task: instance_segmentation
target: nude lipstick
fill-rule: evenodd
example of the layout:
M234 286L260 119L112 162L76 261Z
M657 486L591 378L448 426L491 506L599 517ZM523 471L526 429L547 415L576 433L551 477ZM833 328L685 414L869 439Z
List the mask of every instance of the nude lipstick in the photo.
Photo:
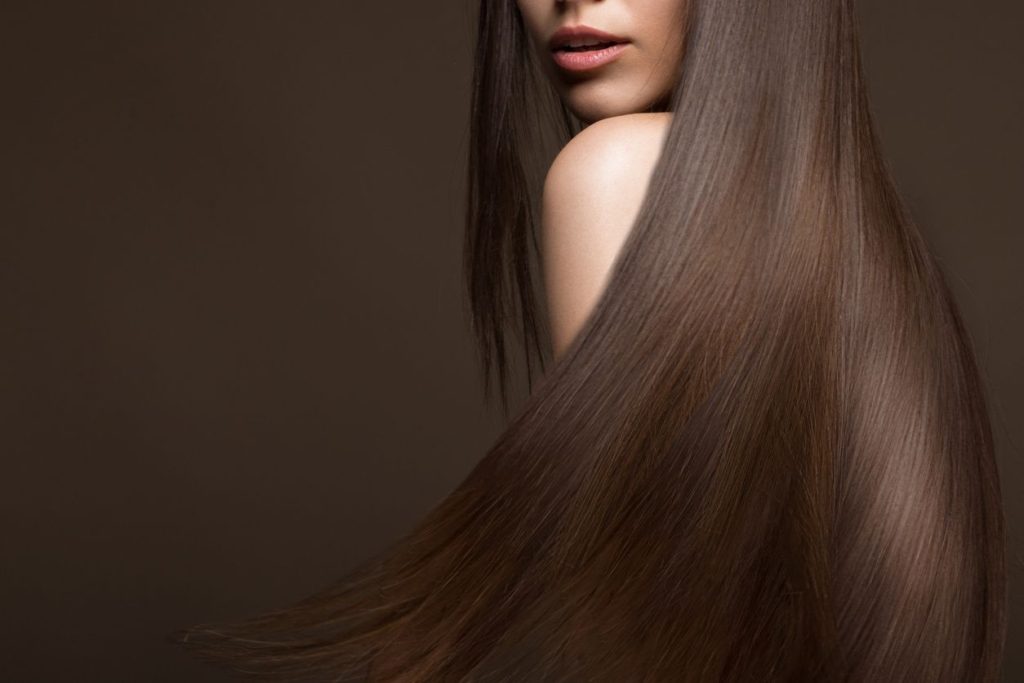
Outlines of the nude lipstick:
M561 28L553 34L548 43L554 62L562 69L572 72L584 72L596 69L617 59L630 44L627 39L586 26L581 25Z

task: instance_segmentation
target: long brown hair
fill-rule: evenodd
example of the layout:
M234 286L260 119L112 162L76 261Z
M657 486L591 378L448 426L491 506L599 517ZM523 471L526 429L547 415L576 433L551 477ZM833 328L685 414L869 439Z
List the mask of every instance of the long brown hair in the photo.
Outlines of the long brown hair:
M694 0L685 25L686 59L671 100L672 122L643 205L593 313L561 357L552 363L490 450L463 482L408 535L335 584L293 606L231 625L198 625L175 636L206 658L279 679L406 681L704 681L716 680L997 681L1006 629L1005 544L999 482L984 394L967 333L937 263L898 195L874 131L862 73L853 0ZM536 211L528 157L537 142L537 98L549 94L530 61L526 34L514 0L481 1L473 96L466 251L467 298L486 376L494 370L504 400L511 332L517 334L528 359L543 359L543 326L535 294ZM563 106L549 129L566 138L577 124Z

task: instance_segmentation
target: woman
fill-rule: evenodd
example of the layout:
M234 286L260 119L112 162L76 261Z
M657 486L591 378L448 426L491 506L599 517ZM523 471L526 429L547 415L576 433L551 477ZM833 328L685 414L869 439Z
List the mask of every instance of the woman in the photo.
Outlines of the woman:
M999 485L983 392L967 335L935 260L900 200L879 152L866 99L852 0L485 0L480 7L473 99L466 254L469 301L486 377L495 369L504 401L510 321L524 343L528 374L543 355L543 319L532 289L535 201L541 195L541 263L555 360L493 447L459 487L408 536L331 588L284 610L229 626L200 626L178 635L204 656L283 679L403 681L997 681L1005 630L1005 554ZM555 92L562 148L538 189L529 164L545 143L544 93Z

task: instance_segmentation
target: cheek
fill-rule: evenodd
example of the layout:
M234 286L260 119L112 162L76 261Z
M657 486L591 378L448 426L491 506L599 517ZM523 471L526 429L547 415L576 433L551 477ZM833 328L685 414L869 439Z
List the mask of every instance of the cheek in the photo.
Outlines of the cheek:
M662 91L673 86L678 79L683 57L683 39L679 32L674 32L660 36L660 44L656 53L652 55L652 61L650 65L651 72L651 78L659 84L658 89Z
M685 16L689 3L676 0L647 0L640 3L642 12L637 15L643 17L643 32L649 43L646 47L660 52L663 56L661 61L672 60L678 61L682 56L684 33Z
M681 27L692 0L635 0L631 6L635 17L643 19L644 23L650 26L661 26L667 28L671 26Z
M648 75L652 81L657 83L656 89L660 91L670 88L675 84L684 55L684 30L685 12L689 3L676 0L647 0L640 3L638 15L643 17L643 24L641 34L644 38L644 54Z

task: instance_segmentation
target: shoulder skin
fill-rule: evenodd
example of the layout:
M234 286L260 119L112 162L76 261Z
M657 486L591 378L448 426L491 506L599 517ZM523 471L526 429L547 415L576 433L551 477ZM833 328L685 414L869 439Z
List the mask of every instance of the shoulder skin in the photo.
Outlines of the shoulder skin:
M588 126L570 140L553 161L545 178L542 202L541 230L544 282L554 354L558 357L572 341L603 293L611 268L637 216L671 121L671 113L636 113L602 119Z

